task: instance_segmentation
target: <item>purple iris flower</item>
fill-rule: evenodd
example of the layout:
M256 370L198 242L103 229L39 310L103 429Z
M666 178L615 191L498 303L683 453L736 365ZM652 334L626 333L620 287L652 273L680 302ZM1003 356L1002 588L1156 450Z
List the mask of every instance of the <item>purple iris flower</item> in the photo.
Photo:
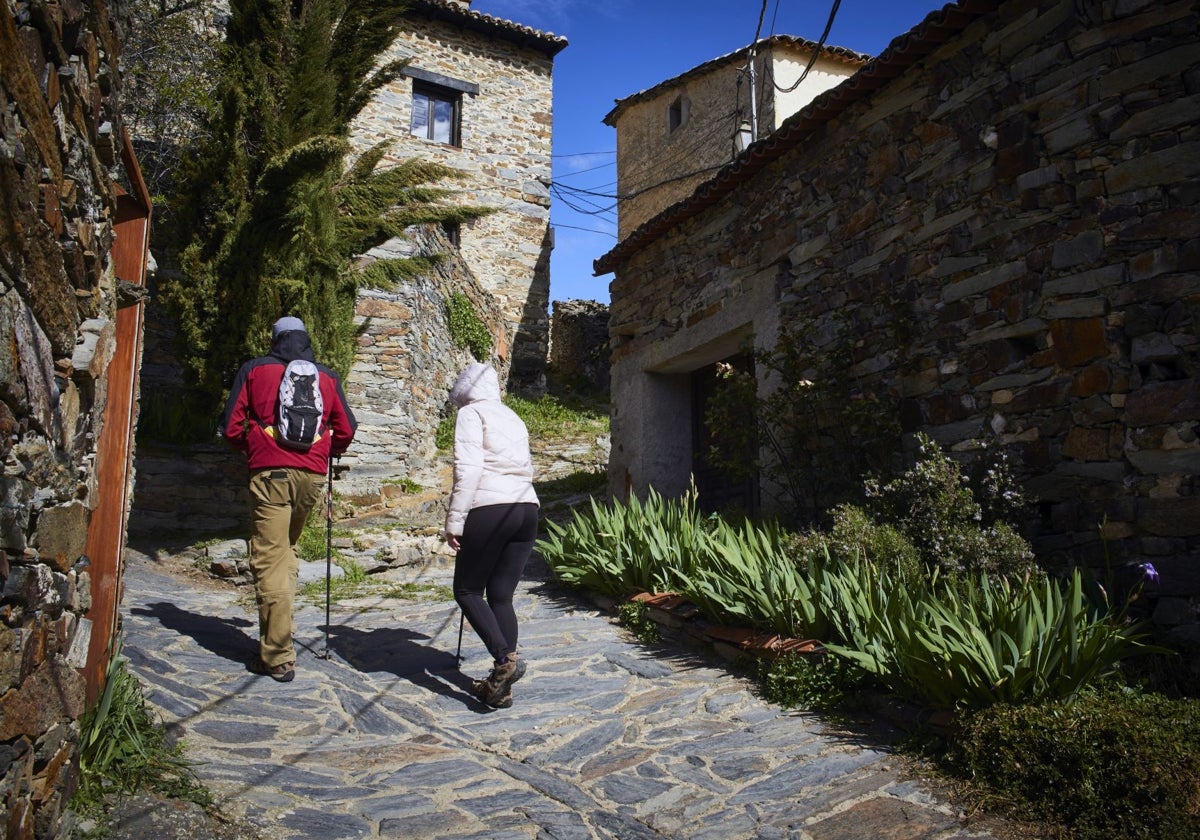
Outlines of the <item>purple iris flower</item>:
M1156 584L1160 583L1160 576L1153 564L1148 562L1138 565L1143 577L1143 581Z

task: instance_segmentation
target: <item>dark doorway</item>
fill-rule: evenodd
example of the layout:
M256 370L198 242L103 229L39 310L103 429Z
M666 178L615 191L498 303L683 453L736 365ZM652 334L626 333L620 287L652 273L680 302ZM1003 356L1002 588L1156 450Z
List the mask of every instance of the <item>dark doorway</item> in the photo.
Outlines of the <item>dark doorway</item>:
M718 366L725 364L754 381L754 360L751 354L741 353L695 371L691 374L692 408L693 472L700 508L707 512L738 511L753 515L759 511L759 478L756 466L758 453L756 402L751 398L736 401L720 400L727 413L732 412L730 428L739 430L735 439L718 437L706 421L709 407L722 388L728 387L718 375ZM710 463L714 444L724 453L720 461L734 461L738 466Z

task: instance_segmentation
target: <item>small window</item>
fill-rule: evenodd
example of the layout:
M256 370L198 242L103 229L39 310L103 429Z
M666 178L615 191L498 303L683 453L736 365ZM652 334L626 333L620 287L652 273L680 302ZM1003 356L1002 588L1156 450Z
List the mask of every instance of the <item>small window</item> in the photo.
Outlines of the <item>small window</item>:
M442 230L452 246L456 249L460 248L461 242L461 225L457 222L446 221L441 223Z
M672 133L683 125L687 120L687 107L684 99L681 94L673 100L668 109L668 133Z
M459 130L461 94L459 92L414 80L413 89L412 114L410 133L414 136L421 137L432 141L456 146L460 145L460 134Z

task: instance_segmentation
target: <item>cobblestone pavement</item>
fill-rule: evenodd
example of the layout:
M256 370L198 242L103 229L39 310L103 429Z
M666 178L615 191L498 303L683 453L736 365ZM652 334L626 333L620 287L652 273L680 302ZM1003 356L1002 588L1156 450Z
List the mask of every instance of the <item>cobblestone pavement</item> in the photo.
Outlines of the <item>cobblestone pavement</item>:
M815 717L788 713L757 698L746 681L703 652L649 651L596 610L545 580L526 580L516 596L528 673L514 688L515 705L507 710L489 710L469 695L470 679L487 674L487 654L467 627L460 670L455 659L460 615L451 600L416 602L374 598L334 604L325 654L325 608L298 601L296 681L284 685L246 670L256 648L256 621L246 588L221 587L171 571L163 562L131 549L127 556L124 605L125 650L151 704L182 738L222 810L266 838L540 838L575 839L700 838L990 838L1002 836L964 823L946 799L906 772L907 764L871 737L836 731ZM443 565L407 572L409 580L449 586L451 569Z

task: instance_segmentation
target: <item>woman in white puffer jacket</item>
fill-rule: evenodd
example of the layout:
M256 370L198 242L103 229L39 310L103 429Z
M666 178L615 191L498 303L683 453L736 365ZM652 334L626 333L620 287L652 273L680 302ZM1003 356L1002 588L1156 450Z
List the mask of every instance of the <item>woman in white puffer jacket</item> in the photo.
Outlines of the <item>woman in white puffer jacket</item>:
M491 654L495 664L488 678L474 682L473 692L489 706L504 708L512 705L512 685L525 674L525 662L517 656L518 626L512 598L537 536L538 500L532 484L533 474L527 428L517 415L502 403L498 376L490 366L476 362L466 367L451 389L450 400L458 409L455 427L453 484L445 526L447 544L457 552L453 586L455 598L469 622Z

